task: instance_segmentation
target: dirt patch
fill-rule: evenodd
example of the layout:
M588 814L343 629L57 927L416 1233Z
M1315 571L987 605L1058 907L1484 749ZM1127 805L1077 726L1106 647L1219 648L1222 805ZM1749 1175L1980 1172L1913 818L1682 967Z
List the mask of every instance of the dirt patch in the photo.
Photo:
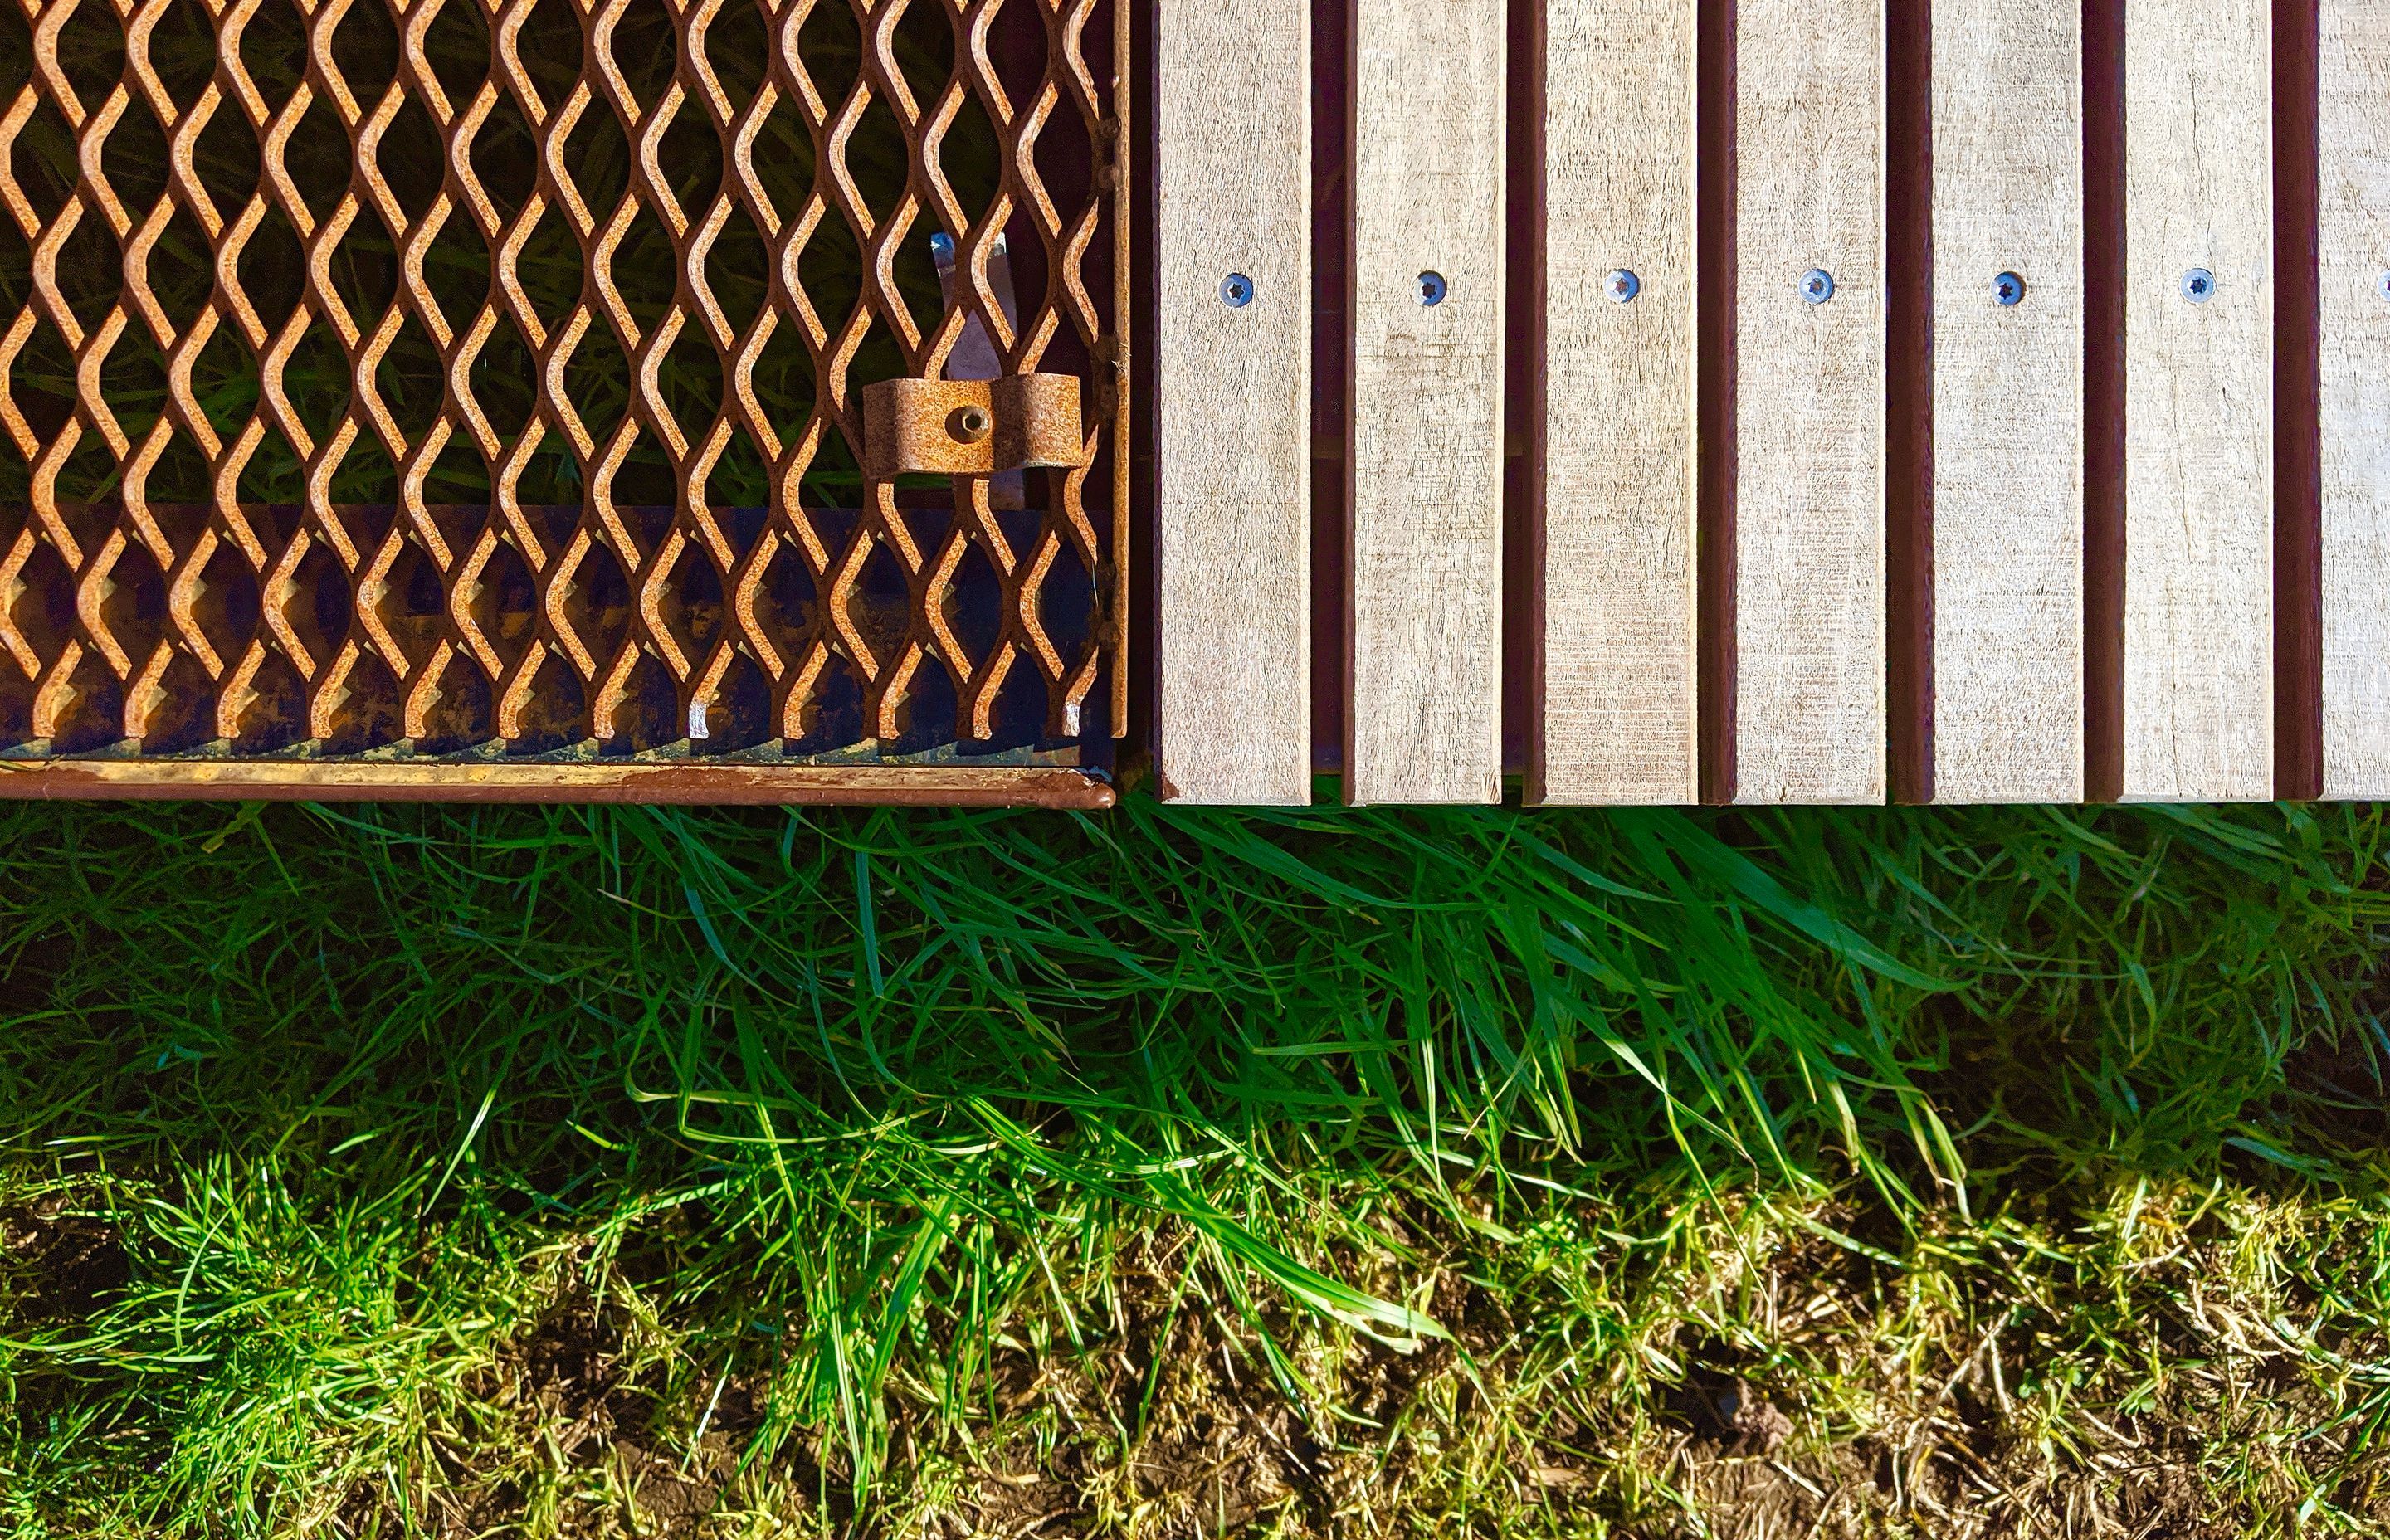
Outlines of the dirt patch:
M2351 1151L2377 1150L2390 1143L2390 1089L2384 1089L2384 1064L2368 1044L2350 1042L2312 1045L2292 1054L2284 1063L2285 1090L2277 1099L2286 1112L2295 1116L2325 1142Z
M118 1228L105 1218L74 1210L69 1193L52 1192L26 1202L0 1208L0 1290L9 1296L6 1316L18 1330L87 1318L129 1281L130 1266Z
M2014 1536L2053 1540L2230 1540L2248 1532L2245 1521L2212 1513L2200 1471L2204 1448L2182 1429L2150 1418L2126 1424L2109 1448L2081 1450L2082 1459L2058 1459L2017 1428L1983 1440L1932 1423L1840 1441L1822 1440L1780 1413L1767 1420L1770 1438L1781 1427L1787 1434L1774 1451L1758 1453L1744 1437L1688 1439L1668 1464L1677 1475L1682 1508L1664 1522L1638 1532L1675 1540L1775 1540L1794 1535L1824 1540L1872 1540L1888 1533L1921 1533L1944 1540L2006 1540Z
M464 1390L478 1414L472 1439L448 1441L453 1464L430 1483L442 1540L464 1540L520 1524L532 1512L552 1512L557 1534L574 1537L694 1535L710 1532L761 1415L759 1386L744 1377L724 1380L694 1407L700 1424L677 1435L662 1423L675 1389L661 1365L643 1356L633 1340L636 1323L586 1278L569 1266L558 1283L554 1303L527 1328L500 1344L494 1365L469 1377ZM383 1499L361 1492L353 1519L389 1518Z
M2265 1335L2297 1291L2280 1279L2261 1297L2226 1299L2218 1249L2233 1242L2211 1215L2136 1266L2130 1315L2100 1315L2116 1274L2070 1264L2018 1280L1991 1269L1939 1275L1930 1309L1915 1305L1918 1277L1803 1232L1769 1245L1715 1242L1710 1262L1618 1260L1595 1307L1569 1318L1531 1277L1504 1286L1458 1239L1408 1231L1407 1257L1330 1257L1338 1274L1382 1294L1426 1275L1429 1310L1453 1335L1405 1352L1264 1303L1249 1318L1188 1270L1187 1240L1146 1236L1110 1255L1100 1306L1083 1298L1074 1341L1022 1328L999 1341L959 1409L932 1371L972 1345L929 1337L906 1347L889 1383L885 1462L858 1511L841 1425L812 1425L747 1460L779 1396L811 1398L812 1385L774 1384L771 1353L723 1365L721 1339L693 1358L688 1326L659 1322L655 1303L564 1269L541 1309L465 1385L469 1423L441 1436L412 1508L444 1540L538 1524L567 1540L778 1534L877 1540L1111 1536L1145 1540L1243 1535L1343 1540L1466 1515L1517 1532L1615 1534L1639 1540L1857 1540L1921 1533L1950 1540L2214 1540L2287 1526L2318 1471L2338 1513L2390 1520L2371 1451L2285 1443L2286 1433L2351 1426L2306 1356ZM2124 1369L2107 1370L2082 1347L2102 1319L2137 1343ZM388 1492L376 1488L342 1516L355 1534L393 1521ZM2345 1330L2322 1345L2347 1363L2379 1362L2379 1341ZM59 1213L48 1216L39 1256L74 1257ZM2032 1387L2073 1376L2061 1418ZM1551 1317L1592 1330L1582 1347L1554 1338ZM2141 1390L2098 1375L2165 1370Z
M1085 1356L1037 1363L1019 1349L1000 1349L992 1366L1006 1419L1033 1427L1049 1417L1080 1434L1044 1451L1016 1437L967 1469L955 1499L919 1517L919 1533L947 1540L1131 1532L1163 1540L1243 1533L1266 1524L1314 1533L1335 1507L1337 1470L1297 1406L1273 1379L1257 1336L1224 1336L1210 1316L1189 1312L1149 1247L1145 1268L1124 1270L1120 1329ZM1290 1323L1265 1317L1265 1327L1285 1334Z
M1132 1328L1092 1375L1062 1363L1009 1366L1007 1411L1077 1431L1041 1459L989 1459L973 1471L955 1507L922 1533L951 1536L1118 1533L1150 1540L1243 1534L1338 1537L1369 1534L1387 1515L1540 1510L1553 1533L1606 1532L1648 1540L1870 1540L1888 1534L1928 1534L1949 1540L2225 1540L2294 1517L2263 1509L2259 1482L2219 1479L2219 1467L2266 1447L2271 1432L2330 1424L2332 1411L2280 1354L2234 1358L2229 1344L2173 1322L2165 1352L2184 1361L2160 1395L2126 1405L2086 1400L2062 1441L2048 1440L2018 1394L2058 1321L1985 1329L2028 1307L2012 1302L1935 1341L1919 1359L1869 1361L1887 1339L1866 1307L1895 1280L1884 1264L1821 1240L1795 1241L1774 1253L1750 1289L1788 1302L1769 1343L1695 1334L1660 1343L1678 1365L1670 1392L1648 1399L1609 1392L1633 1377L1624 1342L1539 1380L1519 1360L1535 1305L1444 1272L1432 1303L1457 1341L1407 1354L1350 1339L1330 1362L1297 1354L1296 1367L1337 1411L1325 1418L1280 1392L1257 1336L1210 1315L1179 1318L1156 1337L1142 1277L1124 1273ZM2371 1473L2375 1458L2352 1448L2352 1472L2332 1489L2342 1512L2390 1518ZM1805 1403L1807 1386L1838 1381L1863 1399L1827 1406ZM2217 1509L2218 1490L2241 1492L2253 1505ZM1491 1426L1504 1431L1471 1456L1456 1455ZM1103 1436L1106 1424L1133 1431L1123 1443ZM2185 1256L2186 1278L2210 1269Z

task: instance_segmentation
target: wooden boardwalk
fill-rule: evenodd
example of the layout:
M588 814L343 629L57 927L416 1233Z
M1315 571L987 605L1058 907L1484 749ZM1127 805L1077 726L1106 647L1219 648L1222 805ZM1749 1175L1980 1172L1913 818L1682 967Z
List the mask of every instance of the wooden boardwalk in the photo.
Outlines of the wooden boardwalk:
M1362 0L1318 48L1298 6L1223 48L1204 8L1169 0L1158 26L1157 741L1165 794L1226 803L1308 801L1315 768L1338 770L1353 802L1491 802L1518 771L1531 803L2245 800L2390 794L2390 0L2215 1L2191 28L2165 0L1943 0L1927 9L1818 0L1554 0L1539 8L1467 0L1428 9ZM1263 279L1248 305L1221 298L1232 272Z

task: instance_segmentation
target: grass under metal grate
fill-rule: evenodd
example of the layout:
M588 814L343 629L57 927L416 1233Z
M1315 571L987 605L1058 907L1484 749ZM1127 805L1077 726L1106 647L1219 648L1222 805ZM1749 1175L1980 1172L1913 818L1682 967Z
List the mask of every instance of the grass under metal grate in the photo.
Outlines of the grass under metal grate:
M1124 716L1124 491L1117 11L1097 0L976 0L970 4L509 0L504 5L47 0L0 12L0 751L29 756L687 755L816 761L1012 756L1103 764ZM938 379L950 372L1080 376L1084 413L1032 472L944 478L864 475L861 389L889 379Z
M541 172L542 139L509 90L499 91L467 137L469 162L504 226L525 219L508 264L529 313L557 326L589 296L585 246ZM324 255L330 293L366 331L397 317L370 377L392 417L413 440L451 404L445 358L403 287L400 245L369 196L349 213ZM608 281L636 332L651 334L675 306L678 263L673 233L634 185L636 151L618 115L601 100L582 103L557 149L562 178L598 224L632 206L607 254ZM161 222L142 267L150 300L182 328L220 296L211 241L173 186L167 129L137 97L101 141L109 188L136 227ZM319 222L357 188L349 129L307 73L311 16L296 5L258 6L239 29L238 57L264 104L314 100L276 141L276 169ZM531 96L558 113L583 84L584 19L570 0L505 7L508 36ZM260 142L235 101L221 98L190 140L191 183L228 223L270 189ZM308 245L273 198L237 250L240 291L271 329L308 308ZM449 185L443 138L420 100L407 96L379 135L375 167L397 210L419 220ZM492 252L468 209L452 205L424 252L423 294L455 326L493 302ZM702 252L705 283L732 326L743 332L770 302L776 243L737 209ZM597 443L610 440L633 408L633 353L604 317L565 360L564 391ZM472 360L472 394L502 438L511 441L538 414L542 362L522 329L500 321ZM37 100L9 140L17 181L45 225L84 184L75 132L48 100ZM261 362L225 315L190 362L192 395L217 433L230 438L261 408ZM168 351L136 315L100 368L103 393L129 439L139 443L169 411ZM218 78L218 32L199 5L154 7L146 57L169 101L190 107ZM330 327L310 327L276 373L298 417L320 438L350 410L357 378ZM341 6L328 49L356 106L369 114L402 77L399 25L382 6ZM425 63L457 111L497 67L491 18L471 4L443 4L420 30ZM85 212L52 258L61 296L85 326L96 325L124 292L122 244L97 212ZM652 109L674 84L681 55L675 14L662 4L619 6L609 50L634 101ZM799 105L763 115L751 149L757 191L786 219L805 208L816 184L814 139ZM800 249L801 281L816 313L840 329L867 300L867 258L852 229L833 211ZM96 2L56 22L60 73L94 112L126 74L124 25ZM727 186L717 132L692 101L680 107L656 146L664 188L683 210L701 213ZM773 16L752 3L717 7L703 56L730 102L742 110L765 83ZM752 387L783 438L799 433L816 405L816 369L799 327L781 325L752 361ZM77 396L75 352L54 326L32 327L11 373L20 403L49 439ZM885 104L861 111L841 151L845 173L882 213L907 185L906 137ZM844 4L807 6L799 47L828 102L843 103L863 71L866 50L857 19ZM1000 143L977 101L965 100L939 154L963 209L983 214L998 193ZM917 97L933 102L954 71L954 26L938 5L915 5L891 29L891 50ZM706 424L726 397L716 352L695 330L658 361L657 386L676 422ZM307 459L271 426L239 470L238 501L294 505L309 500ZM387 447L369 428L327 471L329 503L394 505L402 485ZM893 290L918 332L935 331L945 312L925 223L890 251ZM515 494L527 505L581 503L583 469L568 438L550 431L527 454ZM497 490L485 458L462 435L426 465L421 495L431 504L490 504ZM206 504L215 496L213 468L189 433L170 438L145 481L153 502ZM708 483L715 504L762 507L773 502L773 468L746 433L733 433ZM662 440L636 434L612 481L625 506L673 506L677 478ZM61 499L96 502L120 491L122 467L99 434L86 434L59 477ZM817 507L856 507L863 482L851 445L833 430L803 479ZM0 225L0 308L12 315L32 303L33 242L10 222ZM887 326L864 326L842 375L861 382L909 374L901 339ZM32 25L21 9L0 9L0 79L33 80ZM0 503L30 498L32 462L0 453Z

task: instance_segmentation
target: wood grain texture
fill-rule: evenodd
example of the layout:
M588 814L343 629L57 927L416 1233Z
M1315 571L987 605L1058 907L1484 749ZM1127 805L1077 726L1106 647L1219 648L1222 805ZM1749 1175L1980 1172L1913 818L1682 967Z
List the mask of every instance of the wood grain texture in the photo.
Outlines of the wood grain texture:
M1348 467L1351 478L1350 674L1345 793L1352 802L1492 802L1500 797L1502 379L1504 315L1505 9L1499 0L1451 0L1425 8L1387 0L1359 0L1355 13L1353 375ZM1449 287L1440 304L1420 302L1420 274L1439 274Z
M1530 771L1533 800L1553 803L1691 802L1698 799L1695 559L1693 167L1694 8L1681 0L1550 0L1545 14L1545 444L1538 635L1542 693ZM1632 271L1641 286L1632 302L1616 302L1604 289L1612 270Z
M1934 801L1949 802L2081 802L2084 789L2084 309L2081 6L2073 0L1935 0L1933 9L1933 370L1932 725ZM1995 279L2009 271L2024 278L2024 299L2006 307L1995 301Z
M2390 302L2383 289L2390 271L2390 0L2322 0L2319 67L2322 659L2323 794L2332 800L2390 797Z
M1184 0L1161 0L1157 48L1157 182L1158 783L1164 797L1214 803L1307 803L1311 794L1311 483L1310 28L1307 6L1260 6L1239 12L1239 35L1224 40L1218 8ZM1224 302L1220 286L1232 272L1253 280L1252 302L1239 308Z
M1749 802L1881 802L1885 793L1884 283L1883 279L1884 32L1881 6L1871 0L1743 0L1737 18L1737 161L1735 631L1735 800ZM1825 304L1806 303L1798 282L1813 267L1832 275L1836 292Z
M2266 799L2273 794L2273 263L2269 7L2260 0L2207 0L2190 19L2176 0L2127 0L2125 49L2126 194L2126 395L2123 796L2133 801ZM2179 285L2192 267L2214 274L2213 298L2191 303Z

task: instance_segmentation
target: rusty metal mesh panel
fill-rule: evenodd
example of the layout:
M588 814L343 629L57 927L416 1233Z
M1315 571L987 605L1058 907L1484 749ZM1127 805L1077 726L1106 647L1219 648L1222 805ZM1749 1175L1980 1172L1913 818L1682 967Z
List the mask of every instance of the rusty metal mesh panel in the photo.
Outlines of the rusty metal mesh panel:
M0 754L669 754L1073 762L1120 727L1122 476L1112 0L17 0L0 7ZM939 378L973 349L998 373L1075 372L1086 379L1085 464L1006 477L867 479L857 391L873 379Z

